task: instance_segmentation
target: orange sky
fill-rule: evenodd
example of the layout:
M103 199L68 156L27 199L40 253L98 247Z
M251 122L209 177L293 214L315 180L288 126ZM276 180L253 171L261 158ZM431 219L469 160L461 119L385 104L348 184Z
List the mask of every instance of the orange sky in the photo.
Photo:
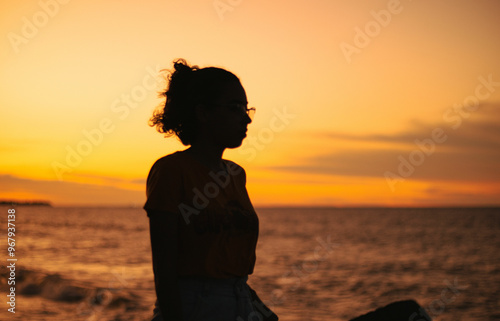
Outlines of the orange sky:
M226 68L239 76L246 90L250 105L258 108L242 148L225 151L224 157L242 165L248 171L247 187L254 205L413 206L452 205L500 205L500 19L500 3L496 1L351 1L319 0L311 2L297 1L194 0L190 1L42 1L4 2L0 4L0 29L3 35L0 53L1 114L0 121L0 199L47 199L58 205L142 205L145 200L145 179L152 163L159 157L186 148L174 138L166 139L146 124L153 110L161 102L156 95L162 84L157 70L171 67L172 60L181 57L200 66L216 65Z

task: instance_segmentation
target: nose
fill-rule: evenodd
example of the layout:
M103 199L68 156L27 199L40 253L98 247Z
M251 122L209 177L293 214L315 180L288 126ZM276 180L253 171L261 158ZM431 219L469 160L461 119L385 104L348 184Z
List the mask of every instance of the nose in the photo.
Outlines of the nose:
M252 123L252 117L251 119L249 115L245 113L244 120L245 123L248 124Z

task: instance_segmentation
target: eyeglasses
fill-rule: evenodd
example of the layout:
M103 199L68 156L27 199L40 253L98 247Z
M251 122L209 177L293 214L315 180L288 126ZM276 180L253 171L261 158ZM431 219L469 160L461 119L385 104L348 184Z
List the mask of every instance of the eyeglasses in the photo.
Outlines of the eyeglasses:
M254 107L247 108L245 104L238 103L234 103L232 104L223 104L213 105L215 106L219 106L228 108L231 111L235 113L246 113L252 121L256 111L256 108Z

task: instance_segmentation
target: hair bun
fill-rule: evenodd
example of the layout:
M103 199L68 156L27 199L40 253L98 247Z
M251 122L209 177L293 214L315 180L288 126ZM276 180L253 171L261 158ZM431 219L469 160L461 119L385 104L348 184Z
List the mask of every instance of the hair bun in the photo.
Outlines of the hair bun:
M168 77L170 82L169 87L167 94L171 97L178 95L183 91L176 88L188 88L192 86L194 75L193 71L197 70L197 66L191 66L187 63L185 59L180 58L173 61L173 69Z
M174 62L174 67L175 71L180 72L188 72L192 71L192 69L187 63L184 59L180 59Z
M186 60L181 58L174 61L174 70L179 73L186 73L198 70L199 68L198 66L194 65L195 66L190 66L186 61Z

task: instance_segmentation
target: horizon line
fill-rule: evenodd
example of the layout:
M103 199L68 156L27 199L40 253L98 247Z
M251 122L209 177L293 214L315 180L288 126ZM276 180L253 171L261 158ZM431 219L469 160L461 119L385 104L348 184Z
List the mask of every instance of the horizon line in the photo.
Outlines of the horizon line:
M462 205L458 204L452 205L379 205L370 204L350 205L312 205L308 204L298 205L285 205L278 204L274 205L253 205L254 209L290 209L294 208L299 209L375 209L379 208L390 209L392 208L397 209L437 209L476 208L500 208L500 204L486 204ZM0 206L5 207L5 206L34 207L38 206L41 207L64 208L128 208L143 209L141 205L111 204L76 204L58 205L51 203L47 205L26 203L14 204L6 204L0 201Z

